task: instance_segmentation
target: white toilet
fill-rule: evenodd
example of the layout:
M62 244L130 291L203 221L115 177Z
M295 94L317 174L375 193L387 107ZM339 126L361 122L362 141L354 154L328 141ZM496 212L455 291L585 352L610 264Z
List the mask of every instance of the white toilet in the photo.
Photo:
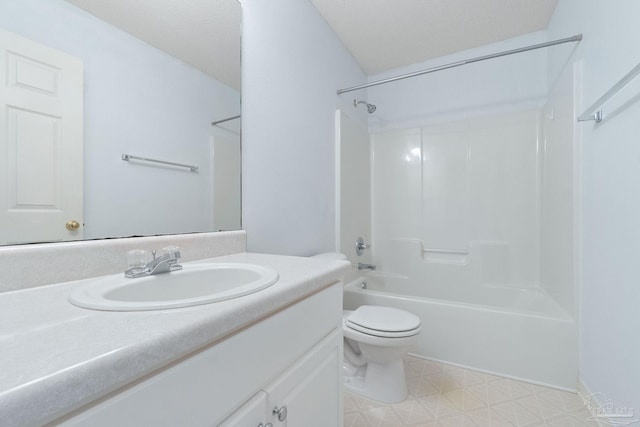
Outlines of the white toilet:
M383 403L395 403L403 401L408 395L404 369L403 358L416 342L421 329L421 322L418 316L406 311L389 307L364 305L353 311L345 310L343 314L344 356L344 374L345 388L349 391ZM333 253L324 253L314 256L332 259L346 259L345 254Z
M408 394L404 369L403 358L416 342L421 329L421 321L417 316L406 311L388 307L364 305L353 311L345 310L343 316L345 389L371 399L385 403L395 403L405 400Z

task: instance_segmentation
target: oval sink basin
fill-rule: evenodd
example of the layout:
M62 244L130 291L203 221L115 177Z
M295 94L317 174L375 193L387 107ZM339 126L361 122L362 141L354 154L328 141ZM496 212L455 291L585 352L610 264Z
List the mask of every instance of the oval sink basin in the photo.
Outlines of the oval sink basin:
M104 277L74 290L69 298L70 303L83 308L112 311L131 311L154 310L185 307L210 303L232 299L256 292L274 284L279 278L277 272L269 268L252 264L236 263L202 263L198 264L185 264L182 270L137 278L127 278L121 274Z

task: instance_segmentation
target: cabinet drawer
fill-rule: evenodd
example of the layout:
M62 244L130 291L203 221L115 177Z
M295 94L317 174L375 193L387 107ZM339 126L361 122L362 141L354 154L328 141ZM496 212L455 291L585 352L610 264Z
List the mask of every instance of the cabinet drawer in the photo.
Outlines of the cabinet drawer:
M215 425L234 410L326 336L340 327L342 315L342 283L337 283L223 340L142 382L133 385L114 396L88 406L85 410L61 423L64 426L119 427L148 425L173 427L179 425L184 427Z

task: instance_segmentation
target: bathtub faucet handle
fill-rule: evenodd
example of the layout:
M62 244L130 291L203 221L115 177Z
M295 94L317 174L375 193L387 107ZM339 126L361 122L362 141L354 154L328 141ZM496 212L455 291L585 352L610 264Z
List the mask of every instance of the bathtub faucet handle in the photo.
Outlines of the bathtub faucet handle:
M365 243L363 238L362 237L358 237L355 244L356 252L358 256L361 256L366 249L370 248L370 244Z

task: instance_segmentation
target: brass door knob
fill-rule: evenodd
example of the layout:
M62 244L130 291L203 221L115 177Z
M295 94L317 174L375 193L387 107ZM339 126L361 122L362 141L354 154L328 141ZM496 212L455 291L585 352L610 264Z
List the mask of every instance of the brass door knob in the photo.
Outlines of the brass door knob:
M68 221L65 225L66 229L73 231L78 230L80 227L80 223L74 220L70 220L72 221Z

